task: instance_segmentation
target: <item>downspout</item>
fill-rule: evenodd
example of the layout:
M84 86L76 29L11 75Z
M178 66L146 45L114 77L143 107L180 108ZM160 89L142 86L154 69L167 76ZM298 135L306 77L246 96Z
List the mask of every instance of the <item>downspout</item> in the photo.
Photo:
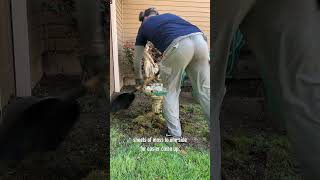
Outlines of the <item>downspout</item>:
M28 23L27 4L27 0L11 0L11 14L12 22L13 50L14 64L15 74L16 96L31 96L31 80L30 63L29 40Z
M120 86L120 79L119 70L118 51L118 42L117 31L116 12L116 0L112 0L112 2L110 5L110 11L111 31L112 35L111 36L112 48L113 65L114 81L114 91L116 92L120 92L121 87Z

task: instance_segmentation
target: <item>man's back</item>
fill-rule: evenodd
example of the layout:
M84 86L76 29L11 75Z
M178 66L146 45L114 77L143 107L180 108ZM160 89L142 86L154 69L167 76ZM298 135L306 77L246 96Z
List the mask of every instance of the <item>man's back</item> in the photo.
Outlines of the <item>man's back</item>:
M158 15L150 17L141 24L136 41L136 45L146 45L147 41L151 41L155 46L158 49L163 53L173 40L180 36L183 36L188 34L202 31L198 28L180 17L169 13L165 13L167 14Z

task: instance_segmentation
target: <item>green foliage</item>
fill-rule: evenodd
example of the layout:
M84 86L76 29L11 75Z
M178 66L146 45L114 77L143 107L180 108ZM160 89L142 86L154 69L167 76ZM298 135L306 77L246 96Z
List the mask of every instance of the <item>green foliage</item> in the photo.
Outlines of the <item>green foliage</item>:
M134 45L135 44L131 43L128 42L124 44L123 49L124 54L125 58L126 63L127 62L131 62L129 63L133 64L134 58Z

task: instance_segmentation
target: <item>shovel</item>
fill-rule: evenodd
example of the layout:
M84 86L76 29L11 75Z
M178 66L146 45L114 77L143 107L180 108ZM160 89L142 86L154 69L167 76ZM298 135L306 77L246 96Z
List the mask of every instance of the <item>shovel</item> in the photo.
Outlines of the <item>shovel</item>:
M143 87L147 85L152 81L159 75L159 70L156 74L150 77L144 81L143 85L135 87L135 89L134 90L130 92L126 92L119 95L112 101L111 106L111 112L117 112L120 110L124 109L128 109L134 100L135 98L135 92L140 91Z

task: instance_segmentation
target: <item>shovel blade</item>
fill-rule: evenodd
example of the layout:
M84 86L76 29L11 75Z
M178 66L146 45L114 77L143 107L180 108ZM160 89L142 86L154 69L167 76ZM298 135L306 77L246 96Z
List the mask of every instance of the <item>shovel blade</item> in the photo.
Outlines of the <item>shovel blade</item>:
M117 112L123 109L128 109L134 100L135 98L135 94L133 93L123 93L119 95L112 101L111 106L111 111L113 112Z

